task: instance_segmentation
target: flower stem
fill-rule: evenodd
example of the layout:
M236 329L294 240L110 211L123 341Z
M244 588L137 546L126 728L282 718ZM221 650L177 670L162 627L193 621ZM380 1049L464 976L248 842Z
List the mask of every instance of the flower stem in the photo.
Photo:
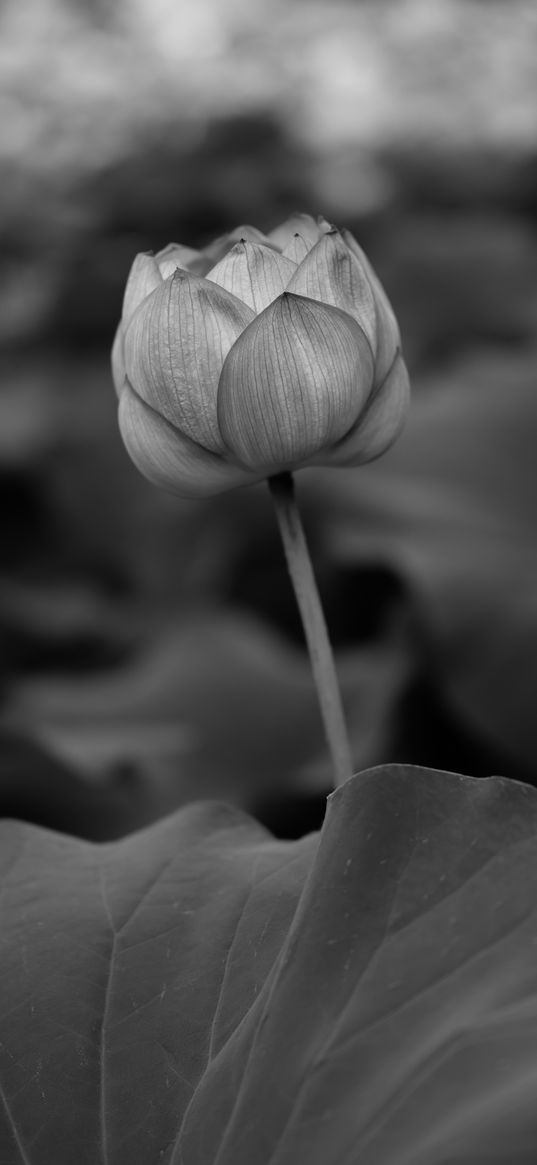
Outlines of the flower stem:
M352 776L353 769L351 754L331 645L304 532L295 498L293 478L291 472L283 472L267 478L273 500L288 567L302 621L327 740L332 760L336 787Z

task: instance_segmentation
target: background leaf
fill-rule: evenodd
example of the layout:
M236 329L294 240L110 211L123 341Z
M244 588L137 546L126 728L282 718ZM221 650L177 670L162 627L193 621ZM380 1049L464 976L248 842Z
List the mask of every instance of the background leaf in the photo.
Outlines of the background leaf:
M190 800L218 796L250 810L284 794L298 797L330 789L330 764L323 741L317 701L307 660L282 638L275 635L259 620L245 614L198 609L188 621L171 621L165 629L142 640L137 654L119 666L81 676L43 675L21 681L4 709L4 724L33 733L57 757L106 789L106 779L123 772L134 774L132 797L145 788L145 798L138 798L138 808L145 804L147 823ZM116 815L108 837L118 836L132 828L132 814L126 814L122 829ZM0 810L6 779L5 771L0 784ZM322 797L315 825L322 822ZM78 821L73 818L71 832L79 833ZM377 688L368 680L371 696ZM49 818L46 824L64 828Z
M398 443L380 461L357 472L311 477L305 488L317 494L327 555L343 569L357 572L374 564L391 569L406 588L414 623L411 651L417 668L422 667L458 720L510 773L534 781L537 723L533 712L537 673L537 607L534 580L537 575L537 483L535 455L537 350L530 345L517 360L506 354L481 351L464 359L416 393L407 425Z

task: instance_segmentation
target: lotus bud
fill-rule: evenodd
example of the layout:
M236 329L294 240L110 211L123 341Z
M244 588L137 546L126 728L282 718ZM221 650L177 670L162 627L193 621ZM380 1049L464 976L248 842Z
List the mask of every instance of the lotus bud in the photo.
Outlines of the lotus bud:
M240 227L200 251L173 243L154 256L142 253L135 258L125 289L122 316L112 350L112 369L119 400L119 423L125 446L136 465L152 482L185 497L203 497L284 472L315 465L352 466L376 458L390 446L401 429L408 406L409 389L397 322L381 285L353 236L309 215L296 215L266 236L252 227Z

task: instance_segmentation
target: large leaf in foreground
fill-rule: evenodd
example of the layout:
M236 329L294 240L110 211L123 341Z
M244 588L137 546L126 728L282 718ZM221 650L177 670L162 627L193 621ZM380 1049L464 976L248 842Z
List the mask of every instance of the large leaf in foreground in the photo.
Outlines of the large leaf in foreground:
M387 766L357 775L331 797L323 831L297 842L277 842L244 814L216 804L195 804L125 840L97 846L12 822L1 825L2 929L0 1052L0 1160L7 1165L256 1165L421 1165L534 1164L537 1143L537 792L501 778L479 780L403 766Z

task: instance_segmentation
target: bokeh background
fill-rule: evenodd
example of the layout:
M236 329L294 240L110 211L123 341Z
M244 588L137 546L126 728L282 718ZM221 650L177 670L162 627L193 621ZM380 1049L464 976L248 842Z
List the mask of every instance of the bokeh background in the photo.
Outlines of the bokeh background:
M131 466L118 435L108 355L133 254L175 241L197 246L245 221L268 230L298 208L350 227L369 254L397 310L413 387L412 413L402 439L379 463L354 471L306 471L299 476L299 496L338 661L357 769L392 760L482 775L496 773L537 783L537 8L524 0L117 0L3 0L0 10L0 638L1 642L0 811L96 839L119 836L196 797L223 797L251 811L283 837L320 826L331 778L298 621L265 488L259 487L196 504L158 493Z

